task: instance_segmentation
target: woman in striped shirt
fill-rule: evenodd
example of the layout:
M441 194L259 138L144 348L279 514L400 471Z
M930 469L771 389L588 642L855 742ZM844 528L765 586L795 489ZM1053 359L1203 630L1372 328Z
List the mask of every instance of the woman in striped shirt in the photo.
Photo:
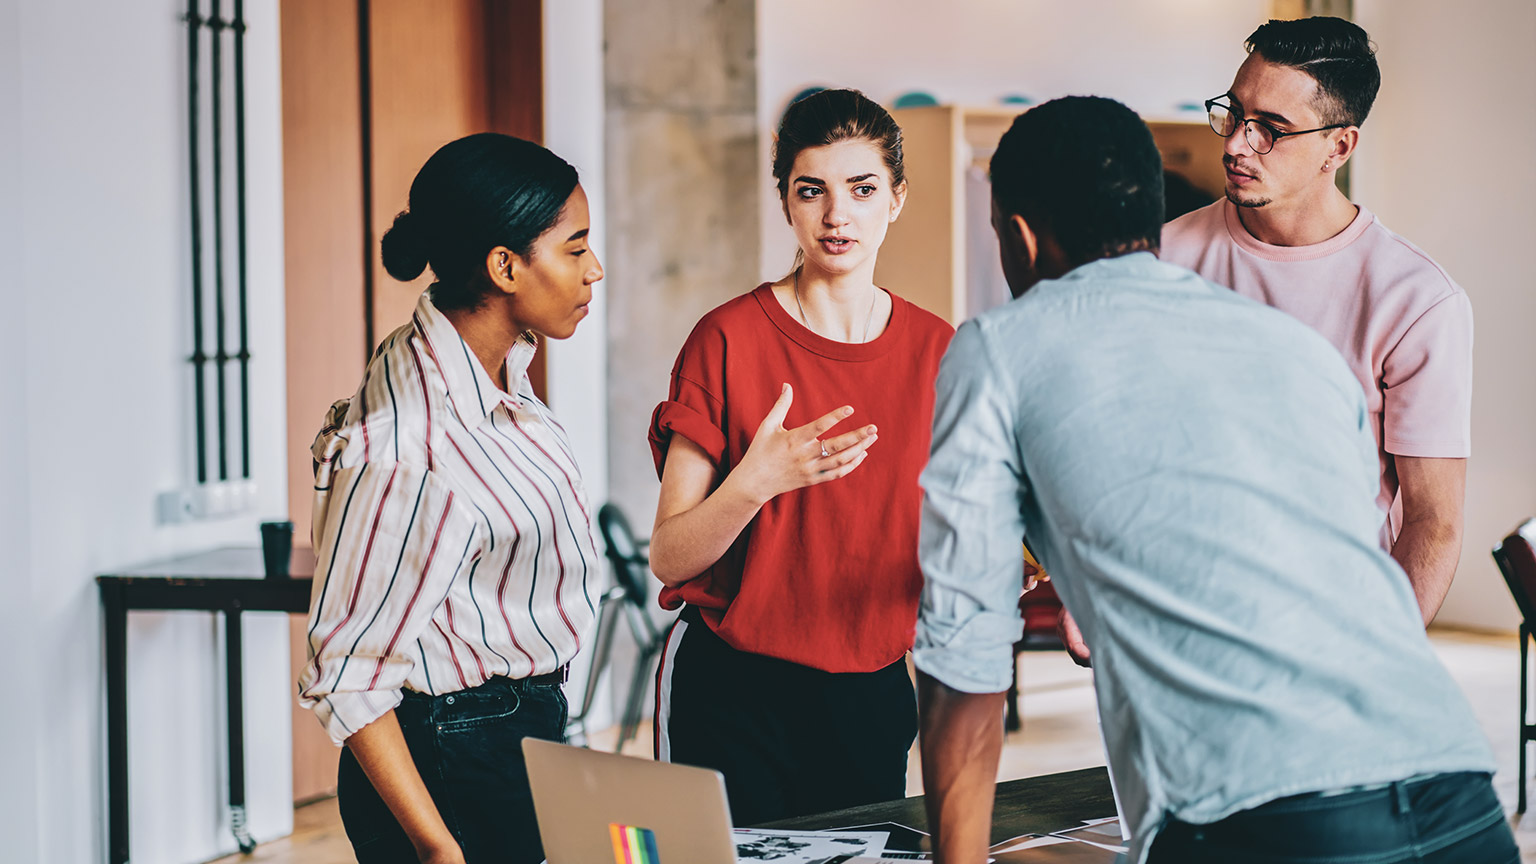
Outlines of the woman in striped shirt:
M585 315L602 268L588 245L589 206L574 169L546 148L504 135L478 134L449 143L430 158L412 183L409 202L381 243L385 267L393 277L408 282L430 265L436 280L419 301L411 321L388 336L376 350L356 395L335 405L314 446L317 480L313 535L318 564L309 623L310 660L299 681L302 703L313 710L343 751L338 780L341 816L360 862L539 862L542 854L520 746L523 736L561 739L568 708L560 686L593 618L598 556L588 502L565 433L532 391L526 372L540 336L567 339Z

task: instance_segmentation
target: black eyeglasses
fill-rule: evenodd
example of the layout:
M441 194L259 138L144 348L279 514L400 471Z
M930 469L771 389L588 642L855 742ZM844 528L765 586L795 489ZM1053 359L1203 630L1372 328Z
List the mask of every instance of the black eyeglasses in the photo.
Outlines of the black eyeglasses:
M1210 126L1215 133L1226 139L1235 134L1239 126L1243 126L1246 141L1257 155L1269 154L1279 140L1286 137L1348 127L1350 123L1339 123L1311 129L1294 131L1281 131L1263 120L1241 117L1233 110L1233 106L1222 103L1220 99L1231 99L1231 93L1204 101Z

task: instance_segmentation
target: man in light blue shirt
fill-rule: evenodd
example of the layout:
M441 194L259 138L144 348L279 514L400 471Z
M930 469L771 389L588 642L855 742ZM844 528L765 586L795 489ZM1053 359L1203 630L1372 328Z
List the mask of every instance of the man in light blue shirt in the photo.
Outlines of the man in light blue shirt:
M1018 117L992 157L993 219L1014 301L962 325L940 367L931 461L925 471L921 561L926 581L913 656L919 671L924 779L936 849L947 864L979 864L985 857L1012 645L1020 635L1021 538L1027 538L1092 649L1101 722L1135 862L1516 862L1518 853L1490 783L1493 757L1465 699L1432 653L1404 573L1377 544L1376 455L1362 391L1338 353L1310 327L1156 259L1162 211L1161 163L1149 132L1132 111L1111 100L1073 96L1037 107Z

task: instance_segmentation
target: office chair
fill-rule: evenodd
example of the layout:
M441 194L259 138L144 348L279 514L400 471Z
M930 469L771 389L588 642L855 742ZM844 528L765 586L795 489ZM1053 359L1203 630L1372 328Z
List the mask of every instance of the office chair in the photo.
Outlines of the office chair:
M1005 704L1005 732L1015 732L1023 728L1018 704L1019 690L1018 655L1023 651L1064 650L1064 645L1057 634L1056 623L1062 604L1051 582L1043 582L1021 596L1019 609L1023 623L1021 638L1013 645L1013 658L1012 677Z
M1519 632L1520 644L1520 659L1518 793L1517 813L1523 814L1527 809L1526 774L1527 745L1536 738L1536 724L1528 723L1528 651L1536 621L1536 518L1526 521L1494 547L1492 553L1522 616Z
M647 609L650 575L648 555L643 551L649 541L636 539L627 519L616 504L608 503L599 508L598 523L615 585L601 596L594 647L594 657L581 710L567 725L568 736L575 730L584 740L586 715L595 695L598 678L608 665L617 618L623 616L638 649L634 670L626 697L615 752L620 751L637 730L648 685L657 659L664 645L667 631L652 620Z

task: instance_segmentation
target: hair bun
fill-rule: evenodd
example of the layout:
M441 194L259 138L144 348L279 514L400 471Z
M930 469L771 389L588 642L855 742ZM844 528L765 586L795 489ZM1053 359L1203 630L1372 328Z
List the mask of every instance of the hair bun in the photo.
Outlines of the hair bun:
M428 263L428 254L425 239L422 235L422 227L418 218L408 211L402 211L395 218L392 226L384 235L381 242L381 251L384 267L391 277L404 282L412 281L423 273Z

